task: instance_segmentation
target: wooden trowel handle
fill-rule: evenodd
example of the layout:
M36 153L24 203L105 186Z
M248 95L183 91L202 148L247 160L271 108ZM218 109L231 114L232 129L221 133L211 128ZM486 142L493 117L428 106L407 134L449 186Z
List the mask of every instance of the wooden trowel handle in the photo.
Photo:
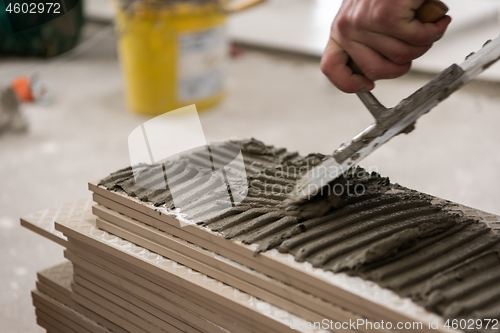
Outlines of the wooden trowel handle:
M437 0L426 0L421 7L416 10L415 17L417 19L423 23L432 23L436 22L445 16L449 9L446 4L441 1Z
M415 13L415 18L424 23L432 23L436 22L445 16L449 9L446 4L441 1L437 0L426 0L422 5L422 6L417 9ZM347 64L355 74L362 75L364 74L360 69L354 62L351 57Z

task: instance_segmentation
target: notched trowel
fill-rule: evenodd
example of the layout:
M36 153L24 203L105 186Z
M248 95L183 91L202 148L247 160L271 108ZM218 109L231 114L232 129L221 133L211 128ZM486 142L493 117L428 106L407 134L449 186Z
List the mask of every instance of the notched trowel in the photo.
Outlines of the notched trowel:
M296 187L287 200L289 204L298 204L308 200L316 195L320 190L352 167L356 165L364 158L395 136L401 133L408 133L412 130L417 119L429 111L455 91L475 78L486 69L496 62L500 57L500 36L493 40L486 43L481 50L468 56L466 60L460 65L454 64L443 71L425 85L410 96L402 101L394 108L386 108L369 92L358 93L359 97L375 118L375 123L336 150L331 157L312 169L298 181Z

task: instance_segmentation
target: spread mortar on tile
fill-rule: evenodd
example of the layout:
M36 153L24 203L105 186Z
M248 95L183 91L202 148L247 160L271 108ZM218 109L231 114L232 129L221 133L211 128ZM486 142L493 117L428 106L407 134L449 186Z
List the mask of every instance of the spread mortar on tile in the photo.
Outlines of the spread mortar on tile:
M249 191L247 198L239 205L219 216L203 219L203 214L214 207L214 201L209 200L199 206L194 214L203 220L202 225L228 238L240 240L248 244L258 243L257 253L275 248L281 252L292 253L297 261L307 261L316 267L335 272L344 272L371 280L447 318L500 318L500 285L494 279L500 271L500 236L493 234L487 226L472 219L447 210L447 202L434 203L435 198L400 186L375 173L369 174L359 167L335 182L345 190L339 195L325 193L303 205L288 208L282 204L288 195L282 189L291 189L301 174L322 161L324 155L312 154L305 157L252 140L236 142L243 152L248 179ZM123 191L153 205L174 208L172 198L168 190L150 190L139 188L135 183L131 168L118 171L102 180L100 184L110 190ZM193 153L174 164L180 174L189 165L199 166L204 162ZM149 170L155 166L144 168L144 175Z

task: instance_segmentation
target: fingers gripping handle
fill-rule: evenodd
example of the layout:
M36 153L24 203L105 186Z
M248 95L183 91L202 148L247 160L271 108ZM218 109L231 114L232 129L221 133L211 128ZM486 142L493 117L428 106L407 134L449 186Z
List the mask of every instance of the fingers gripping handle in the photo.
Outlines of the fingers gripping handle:
M424 23L432 23L436 22L445 16L449 9L442 1L436 0L426 0L415 12L415 18ZM354 61L350 57L347 64L354 74L363 75L363 73Z

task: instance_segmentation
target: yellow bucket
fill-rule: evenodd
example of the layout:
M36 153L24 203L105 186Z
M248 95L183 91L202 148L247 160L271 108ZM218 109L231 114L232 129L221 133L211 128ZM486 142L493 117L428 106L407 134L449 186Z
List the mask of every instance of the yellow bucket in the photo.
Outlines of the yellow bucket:
M212 106L221 100L223 93L223 80L227 49L224 27L226 16L218 0L170 0L154 1L142 0L119 6L116 21L119 55L123 73L125 78L125 86L128 106L134 112L153 115L158 115L191 104L196 104L198 110Z

